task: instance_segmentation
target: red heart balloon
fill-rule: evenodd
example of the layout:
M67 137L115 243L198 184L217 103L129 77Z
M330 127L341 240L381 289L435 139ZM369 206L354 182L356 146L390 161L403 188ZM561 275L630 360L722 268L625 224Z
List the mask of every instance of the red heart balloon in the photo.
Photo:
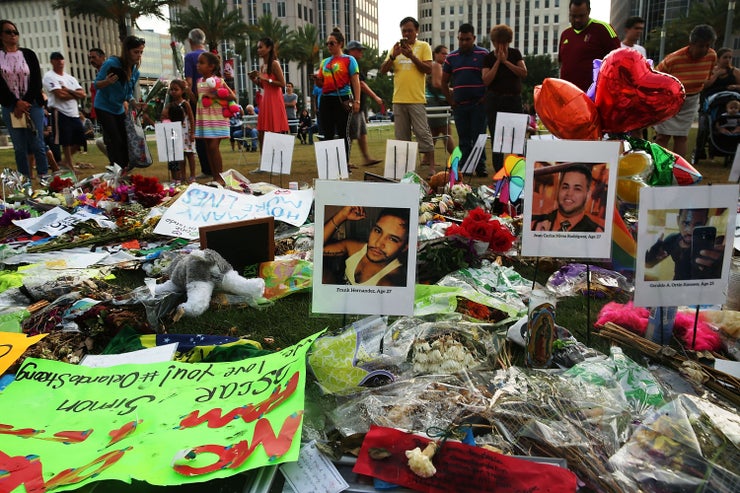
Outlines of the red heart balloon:
M542 122L552 134L561 139L599 140L602 136L598 111L593 101L578 87L572 83L562 79L546 78L540 86L536 86L534 90L534 99L535 109Z
M653 70L645 58L631 48L622 48L609 53L604 59L598 77L595 99L604 132L627 132L657 124L675 115L680 109L685 99L685 91L680 81L671 75Z

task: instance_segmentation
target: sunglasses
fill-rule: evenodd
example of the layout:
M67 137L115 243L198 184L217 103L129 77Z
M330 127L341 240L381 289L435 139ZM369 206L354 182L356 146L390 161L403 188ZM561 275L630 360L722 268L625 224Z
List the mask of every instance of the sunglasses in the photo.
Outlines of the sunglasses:
M9 35L13 35L17 36L20 34L19 31L15 30L3 30L3 33Z
M329 46L333 46L337 44L337 42L333 41L330 41L326 42L326 45Z

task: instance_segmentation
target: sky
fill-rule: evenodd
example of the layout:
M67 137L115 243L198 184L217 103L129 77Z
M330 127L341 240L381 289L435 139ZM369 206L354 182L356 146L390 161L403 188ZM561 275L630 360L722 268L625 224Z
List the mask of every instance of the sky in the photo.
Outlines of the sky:
M379 29L379 51L390 49L400 35L400 28L398 24L400 20L407 16L417 17L417 0L378 0L379 12L380 19L397 19L393 21L380 22ZM611 0L591 0L591 17L601 20L608 21L610 17L610 10ZM169 23L161 21L155 18L143 18L138 22L140 29L152 29L156 32L165 34L168 33Z

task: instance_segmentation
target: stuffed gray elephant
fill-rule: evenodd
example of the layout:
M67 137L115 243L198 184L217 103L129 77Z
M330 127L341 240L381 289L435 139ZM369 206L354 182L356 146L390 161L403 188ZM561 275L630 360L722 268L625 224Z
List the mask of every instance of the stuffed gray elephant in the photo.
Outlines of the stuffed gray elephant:
M213 291L216 289L243 296L251 297L255 299L263 295L266 283L260 278L247 279L239 275L225 259L216 251L209 249L194 251L190 253L180 253L164 271L165 275L170 278L165 282L156 285L155 294L173 292L187 294L187 300L178 307L177 320L183 315L194 317L201 315L208 309Z

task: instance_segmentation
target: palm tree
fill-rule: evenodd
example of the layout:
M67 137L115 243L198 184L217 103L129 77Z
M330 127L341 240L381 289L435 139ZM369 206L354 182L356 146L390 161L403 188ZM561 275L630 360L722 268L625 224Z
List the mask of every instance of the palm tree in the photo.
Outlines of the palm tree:
M139 17L152 15L162 20L166 20L160 11L162 7L180 4L183 0L56 0L51 4L54 10L65 9L71 17L89 15L99 19L109 19L115 21L118 27L119 37L121 42L128 34L129 25L136 25L136 21Z
M272 39L276 49L279 53L281 44L288 42L290 38L289 28L281 22L279 18L274 18L268 13L258 19L256 24L248 26L248 33L251 40L257 40L264 37L268 37ZM256 48L256 41L251 48L253 52ZM281 57L286 54L281 53Z
M176 18L171 21L170 33L176 40L185 41L191 29L198 28L204 30L209 50L217 50L220 43L225 40L238 40L247 32L248 26L242 21L241 10L235 9L228 12L226 2L222 0L202 0L200 11L191 5Z

